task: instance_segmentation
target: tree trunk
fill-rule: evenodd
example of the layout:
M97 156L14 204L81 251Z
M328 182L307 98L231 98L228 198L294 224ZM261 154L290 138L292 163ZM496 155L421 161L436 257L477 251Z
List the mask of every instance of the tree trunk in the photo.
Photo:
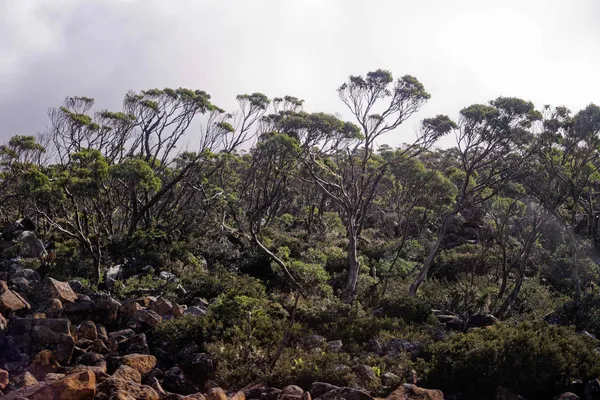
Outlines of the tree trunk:
M356 289L360 267L357 252L357 230L352 222L348 228L349 239L348 246L348 269L349 267L347 283L345 291L345 302L350 303L356 299Z
M564 226L567 231L569 239L569 244L571 251L571 271L575 286L574 301L575 299L576 304L579 304L581 296L581 283L579 273L579 269L577 263L577 244L575 234L575 225L568 226L565 224Z
M444 238L447 232L450 222L454 216L456 212L454 212L446 217L443 222L439 229L436 241L432 248L431 248L427 258L424 263L418 275L413 282L410 287L409 291L409 295L412 297L416 296L417 291L420 286L425 280L433 262L438 252Z

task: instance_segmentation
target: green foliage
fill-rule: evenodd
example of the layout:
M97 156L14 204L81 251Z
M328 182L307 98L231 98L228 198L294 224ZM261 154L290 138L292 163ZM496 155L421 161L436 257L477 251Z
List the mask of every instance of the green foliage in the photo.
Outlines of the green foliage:
M570 384L577 379L584 381L597 377L600 372L600 355L594 351L595 342L584 336L576 334L571 328L552 326L542 323L524 323L514 326L498 326L485 329L478 329L466 334L458 334L431 347L431 361L425 384L432 385L444 391L463 394L465 399L493 399L496 388L502 386L529 398L551 398L555 395L568 390Z

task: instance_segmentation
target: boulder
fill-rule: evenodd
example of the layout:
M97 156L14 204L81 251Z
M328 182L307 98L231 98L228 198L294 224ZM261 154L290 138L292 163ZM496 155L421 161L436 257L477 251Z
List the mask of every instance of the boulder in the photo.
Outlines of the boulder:
M42 281L40 290L41 294L44 298L53 299L59 299L62 303L69 302L71 303L77 301L77 296L70 286L68 282L62 282L49 277L47 277Z
M21 244L21 256L24 258L38 258L47 255L45 247L43 243L37 236L34 232L28 231L24 231L19 234L15 239L16 242Z
M186 310L186 307L183 305L174 304L172 309L171 311L172 315L176 317L180 317L183 316Z
M11 386L18 388L29 387L34 386L39 384L39 381L29 372L27 371L22 374L18 376L15 377L11 383Z
M468 326L476 328L480 327L484 327L491 326L499 322L499 320L494 316L490 314L477 314L471 315L468 319Z
M105 281L106 287L110 290L114 289L114 285L117 280L122 280L123 278L123 269L122 265L114 265L110 267L106 270L105 277Z
M132 320L140 322L150 327L153 327L159 324L162 320L161 316L155 312L151 310L139 310L134 313Z
M1 369L0 370L0 391L4 390L9 383L9 375L8 371Z
M311 393L314 398L318 398L327 393L333 390L339 389L339 387L328 383L320 382L315 382L311 385L310 390Z
M320 396L319 399L324 400L338 400L342 399L347 400L375 400L371 395L364 391L357 389L345 387L341 387L330 391ZM400 400L406 400L403 398L389 398L387 399Z
M191 394L198 392L198 388L185 374L179 367L173 367L165 372L163 381L162 386L168 391L186 395Z
M160 316L164 316L165 315L170 314L173 308L173 304L168 300L161 297L155 302L150 305L149 309L154 312Z
M218 388L213 388L209 390L205 396L206 400L227 400L227 396L225 392L221 388L217 387Z
M48 318L38 319L25 318L21 319L12 319L9 326L9 335L13 338L15 346L25 353L31 356L36 354L40 351L46 349L52 350L55 358L61 364L68 364L72 356L75 345L75 341L70 332L70 323L68 319L56 319Z
M119 354L130 354L134 353L141 354L150 354L145 334L141 333L141 334L136 335L119 342L118 343L117 347Z
M104 356L100 354L96 353L85 353L76 360L76 364L88 366L93 367L99 367L105 373L107 369L107 362Z
M35 231L36 227L32 220L26 217L17 220L10 223L3 229L2 234L2 239L9 241L14 239L21 233L25 231Z
M116 377L110 377L98 385L96 389L97 393L94 400L108 400L115 397L112 396L121 392L125 393L137 400L159 400L159 395L151 386L141 385L133 381L120 379Z
M121 365L125 365L134 369L138 371L140 374L145 375L149 374L155 367L157 363L156 357L152 355L142 354L129 354L120 358L119 361Z
M288 385L282 389L280 394L279 395L278 399L281 400L296 400L294 399L300 400L304 391L303 389L295 385Z
M387 397L388 400L445 400L442 392L438 390L434 390L421 388L413 384L406 383L400 386Z
M126 380L130 380L139 384L141 384L142 380L142 376L141 376L140 372L133 368L126 365L122 365L113 373L113 377Z
M314 349L326 344L326 340L327 342L326 338L320 335L311 335L306 337L302 340L303 345L308 349Z
M96 326L94 322L89 320L83 322L77 326L76 331L76 335L78 339L87 339L92 341L96 339L98 334Z
M9 289L4 281L0 281L0 313L7 316L14 314L20 314L25 313L31 309L30 305L21 295L14 291Z
M215 366L211 357L205 353L194 353L186 357L186 358L182 365L182 369L189 375L196 384L202 385L208 380L213 378L215 371Z
M204 316L206 314L207 310L198 306L191 306L184 310L184 315L190 315L200 317Z
M579 396L576 395L576 394L569 392L567 392L560 395L555 399L558 400L579 400Z
M35 356L28 367L28 372L32 374L35 378L39 380L43 380L47 374L56 372L60 366L56 360L52 351L48 350L42 350Z
M3 397L4 400L14 400L24 398L31 400L44 400L53 399L76 400L93 400L96 393L96 378L92 371L85 370L80 372L68 375L60 379L50 381L46 381L39 384L19 389L11 392Z
M413 343L403 339L391 339L386 343L385 348L385 353L392 355L395 355L404 352L408 353L414 357L418 356L423 350L423 344L416 342Z
M401 377L395 374L390 372L386 372L381 376L382 382L385 386L390 387L395 387L400 384L402 380Z
M356 366L353 370L358 378L362 381L365 382L372 382L377 380L377 377L374 371L370 366L363 364Z
M9 283L8 281L9 288L17 292L23 293L25 294L29 293L30 287L30 282L24 277L13 277L15 278L10 278Z
M333 341L328 341L326 344L327 347L329 351L334 352L338 352L342 349L343 345L343 342L340 340L335 340Z

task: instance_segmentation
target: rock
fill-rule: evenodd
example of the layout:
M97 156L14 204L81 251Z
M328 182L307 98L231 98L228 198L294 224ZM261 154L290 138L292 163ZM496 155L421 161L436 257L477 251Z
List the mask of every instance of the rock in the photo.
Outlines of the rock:
M9 375L8 371L1 369L0 370L0 391L4 390L9 383Z
M245 400L246 398L246 397L244 393L245 392L239 391L229 397L230 400Z
M442 392L438 390L433 390L420 388L413 384L404 384L400 386L387 397L388 400L445 400Z
M174 281L176 278L175 274L171 273L167 271L161 271L159 274L159 278L165 280L170 281Z
M312 395L314 398L318 398L322 396L324 394L329 392L330 391L334 390L339 389L339 387L328 383L320 382L314 382L311 386L310 391Z
M401 377L391 372L387 372L382 375L382 383L388 387L395 387L401 383Z
M172 309L171 312L175 317L179 317L183 316L185 311L186 311L186 307L182 305L174 304Z
M320 335L312 335L305 337L302 341L303 345L308 349L312 349L317 348L325 344L326 342L326 338Z
M218 388L213 388L209 390L205 396L206 400L227 400L227 398L226 394L221 388L217 387Z
M90 288L82 283L81 281L77 280L70 280L68 283L72 290L78 294L80 294L88 296L94 296L96 293Z
M21 375L15 378L13 384L18 388L34 386L39 384L38 380L29 372L27 371Z
M8 283L10 289L14 290L18 292L27 294L29 292L30 286L30 282L24 277L14 277L16 278L11 278Z
M413 343L403 339L391 339L386 343L385 347L385 351L387 354L394 355L398 354L402 352L406 352L415 357L421 353L423 349L423 345L417 342Z
M2 398L5 400L15 400L19 398L26 398L30 400L46 400L50 399L71 400L93 400L95 395L96 377L90 370L85 370L80 372L68 375L61 379L43 382L37 385L22 388L11 392Z
M106 372L107 363L105 358L103 355L96 353L85 353L76 360L76 364L88 366L97 366L103 368L104 372Z
M198 392L198 388L184 373L179 367L173 367L165 372L163 381L162 385L166 390L186 395L191 394Z
M9 328L9 335L14 338L14 344L25 353L29 355L33 355L44 349L51 349L57 361L61 364L68 364L71 358L76 343L70 333L70 323L68 319L54 319L50 318L38 319L23 318L11 320Z
M97 330L96 326L94 322L89 320L81 323L76 329L76 334L77 338L82 339L80 338L87 339L92 341L97 339Z
M154 389L159 395L162 398L168 394L164 391L164 390L160 384L160 383L156 377L153 377L148 379L148 385Z
M21 249L21 256L24 258L38 258L48 254L43 243L37 236L34 232L28 231L24 231L15 238L16 242L22 244Z
M364 382L372 382L377 380L377 377L374 371L370 366L363 364L356 366L353 370L359 379Z
M170 314L173 308L173 304L168 300L161 297L155 302L150 305L149 309L157 314L161 316L163 316L167 314Z
M77 296L67 282L62 282L49 277L47 277L42 281L40 290L43 296L50 299L59 299L62 303L68 302L72 303L77 300Z
M122 302L119 312L123 320L130 320L134 315L138 311L144 309L136 300L132 299L127 299Z
M162 320L161 316L155 312L151 310L139 310L135 312L132 318L134 321L138 321L150 327L153 327L159 324Z
M133 368L126 365L122 365L113 373L113 377L133 381L141 385L142 380L142 376L141 376L140 372Z
M121 354L130 354L134 353L141 354L150 354L145 334L142 333L126 339L118 343L118 352Z
M137 400L135 397L131 396L128 392L120 390L118 390L112 394L109 400Z
M63 309L62 302L58 299L51 299L51 300L44 302L40 309L43 312L50 318L59 318Z
M97 393L94 400L109 400L112 396L117 394L121 391L126 393L133 398L137 400L159 400L159 395L151 386L141 385L132 381L120 379L115 377L110 377L96 387Z
M261 398L263 400L276 400L280 397L281 390L276 388L269 388L264 392L262 393Z
M105 282L108 289L111 290L114 288L114 285L117 280L122 280L123 278L123 269L121 265L114 265L110 267L106 270L105 277Z
M308 392L304 392L301 398L301 400L312 400L311 394Z
M346 387L342 387L330 391L318 397L322 400L338 400L342 399L347 400L375 400L368 393L361 390ZM405 400L402 398L389 398L387 399L400 400Z
M482 327L491 326L499 322L497 318L490 314L477 314L469 317L468 322L468 326L477 328L478 327Z
M202 385L208 380L213 378L215 370L215 366L211 357L205 353L194 353L187 357L185 361L182 365L182 369L189 375L196 384Z
M129 354L121 357L119 361L121 365L125 365L137 370L140 374L145 375L149 374L155 367L157 363L156 357L152 355L142 354Z
M569 392L567 392L560 395L555 399L558 400L579 400L579 396L576 395L576 394Z
M135 336L135 332L131 329L122 329L124 330L115 331L108 334L109 338L114 338L119 342L131 337Z
M302 395L304 391L303 389L295 385L289 385L285 387L284 387L281 392L281 396L282 395L301 396L303 396Z
M17 220L10 223L3 229L2 234L2 239L9 241L14 239L21 233L25 231L35 231L36 227L32 220L26 217Z
M342 349L343 345L342 341L340 340L336 340L334 341L330 341L326 343L326 345L329 350L330 351L334 352L338 352Z
M16 292L9 289L4 281L0 281L0 312L4 315L8 316L15 313L24 313L30 310L31 308L30 304L20 295Z
M365 346L365 351L367 352L371 352L379 355L383 354L383 347L379 341L377 340L370 340Z
M56 372L60 366L56 360L52 351L48 350L42 350L35 356L28 367L28 371L38 380L43 380L47 374Z
M200 317L204 316L206 313L206 309L196 306L190 306L184 311L184 315L190 315Z
M88 350L89 351L101 354L108 354L109 350L105 344L101 339L97 339L93 341L89 347Z

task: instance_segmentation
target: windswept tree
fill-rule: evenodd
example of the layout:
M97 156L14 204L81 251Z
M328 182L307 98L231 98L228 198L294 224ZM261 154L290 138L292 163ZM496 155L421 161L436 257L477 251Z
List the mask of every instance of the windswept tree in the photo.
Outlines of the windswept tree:
M576 230L581 217L586 216L592 235L597 234L598 222L597 194L592 187L600 181L600 107L592 104L574 115L565 107L552 108L545 106L542 132L537 136L535 157L521 178L538 202L555 217L561 226L571 252L570 268L574 286L574 298L578 302L581 295L581 280L579 275Z
M458 194L453 206L444 216L437 230L436 239L420 269L419 273L410 286L409 295L415 296L419 287L425 280L454 218L465 209L476 207L496 195L500 187L521 164L523 159L528 159L530 151L522 145L532 139L531 130L533 123L541 118L540 113L536 111L532 103L516 98L501 98L491 101L489 105L476 104L463 109L460 113L459 125L456 131L456 139L460 162L460 168L453 168L448 172L458 188Z

